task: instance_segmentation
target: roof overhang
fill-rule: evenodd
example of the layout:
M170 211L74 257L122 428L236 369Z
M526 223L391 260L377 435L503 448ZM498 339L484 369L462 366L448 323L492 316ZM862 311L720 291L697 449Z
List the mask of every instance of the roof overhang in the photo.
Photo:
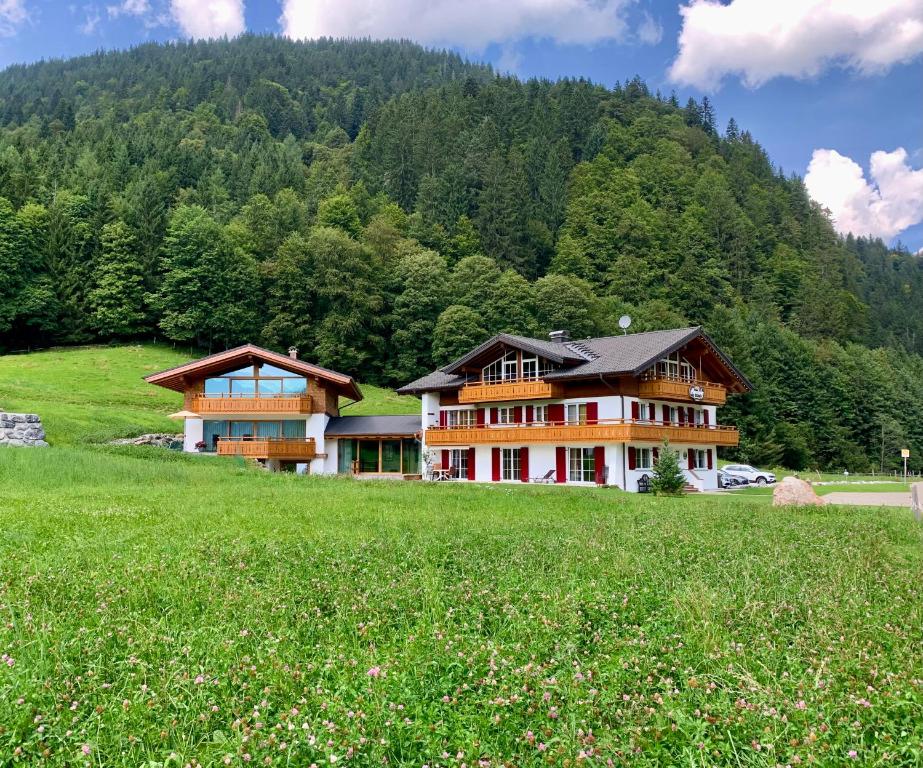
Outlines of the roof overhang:
M180 392L184 391L192 381L212 375L220 374L241 366L259 361L269 363L282 369L299 375L324 381L340 394L353 400L361 400L363 396L360 389L351 376L343 374L253 345L249 344L207 356L191 362L143 377L146 382Z

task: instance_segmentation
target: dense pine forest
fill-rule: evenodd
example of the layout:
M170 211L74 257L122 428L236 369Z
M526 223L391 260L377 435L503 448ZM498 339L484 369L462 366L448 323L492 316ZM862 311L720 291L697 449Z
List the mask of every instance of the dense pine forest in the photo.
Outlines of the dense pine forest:
M141 46L132 50L8 68L0 74L0 349L11 351L61 344L160 339L213 351L250 340L281 350L294 343L315 360L376 384L402 384L499 331L534 334L565 327L576 337L614 333L619 314L633 315L633 331L700 323L752 379L757 390L724 408L723 421L739 424L745 434L736 456L758 463L860 470L896 467L897 448L911 447L915 468L923 465L923 262L874 240L839 237L797 177L783 175L751 135L732 120L719 131L711 104L651 92L637 77L608 89L584 80L520 81L448 54L402 42L332 41L299 42L248 35L233 41Z

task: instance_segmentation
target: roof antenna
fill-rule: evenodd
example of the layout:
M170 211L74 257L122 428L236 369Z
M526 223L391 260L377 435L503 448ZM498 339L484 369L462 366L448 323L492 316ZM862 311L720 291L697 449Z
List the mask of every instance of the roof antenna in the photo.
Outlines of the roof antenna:
M621 316L618 322L619 326L622 330L624 335L627 335L628 329L633 321L630 316L626 314Z

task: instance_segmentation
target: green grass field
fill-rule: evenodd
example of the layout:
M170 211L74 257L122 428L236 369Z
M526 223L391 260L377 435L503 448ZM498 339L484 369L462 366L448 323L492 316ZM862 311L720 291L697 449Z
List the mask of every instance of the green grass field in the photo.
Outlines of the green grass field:
M67 364L67 381L51 380L41 402L26 395L56 373L49 359L22 373L30 357L0 358L0 404L17 392L16 407L47 412L59 445L48 450L0 448L0 615L0 765L169 767L227 765L477 766L682 765L921 765L923 751L923 531L906 510L846 508L774 510L762 499L731 495L660 499L601 489L407 483L272 475L222 458L87 443L89 434L112 434L134 423L155 425L172 403L133 384L132 362L157 367L171 352L157 348L106 350L110 374ZM96 360L92 350L50 353Z

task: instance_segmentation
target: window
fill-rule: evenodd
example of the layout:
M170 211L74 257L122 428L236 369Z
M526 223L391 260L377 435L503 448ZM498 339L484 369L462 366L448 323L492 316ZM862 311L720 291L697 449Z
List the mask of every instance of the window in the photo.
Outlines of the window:
M656 421L656 404L640 402L639 405L639 421Z
M545 424L548 420L548 405L539 405L533 407L533 424Z
M539 376L539 361L537 357L522 358L522 378L525 380L536 380Z
M566 404L566 424L585 424L587 417L587 407L586 403L581 403L577 404Z
M221 397L228 397L230 383L228 379L224 378L205 379L204 394L206 398Z
M657 365L657 373L662 376L669 378L680 379L693 382L696 378L695 368L677 352L667 357L660 360Z
M450 452L450 466L454 471L453 476L458 479L468 479L468 463L469 453L468 449L452 449Z
M474 426L476 422L476 411L472 409L454 410L447 411L446 416L447 420L446 422L449 427L465 427Z
M595 457L593 448L569 448L569 474L568 479L572 482L595 482Z
M707 454L705 450L699 449L689 449L688 453L689 465L689 469L707 469Z
M501 478L504 480L520 480L520 448L513 448L511 449L502 449L501 454Z
M497 410L497 424L515 424L515 415L513 407L499 407Z
M221 376L205 379L203 395L208 398L228 397L239 398L268 398L303 395L307 390L307 381L305 377L284 370L275 366L265 364L258 368L249 367L226 373Z
M670 422L676 424L674 423L678 423L678 410L676 406L670 406L669 409Z
M639 469L650 470L653 466L653 452L651 448L636 448L636 468Z
M517 378L517 354L514 350L507 353L501 358L495 361L482 369L482 380L487 383L496 382L507 380L512 380Z

